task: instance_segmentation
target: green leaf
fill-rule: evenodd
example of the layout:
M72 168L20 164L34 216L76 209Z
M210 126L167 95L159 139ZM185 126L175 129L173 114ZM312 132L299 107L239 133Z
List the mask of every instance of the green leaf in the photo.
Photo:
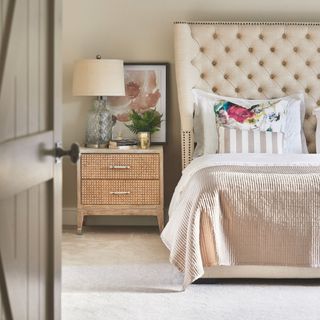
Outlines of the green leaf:
M159 113L156 109L152 109L142 113L139 113L134 110L133 109L129 115L129 119L131 122L130 124L126 125L130 131L131 131L136 134L139 132L150 132L151 134L156 132L160 130L163 115Z

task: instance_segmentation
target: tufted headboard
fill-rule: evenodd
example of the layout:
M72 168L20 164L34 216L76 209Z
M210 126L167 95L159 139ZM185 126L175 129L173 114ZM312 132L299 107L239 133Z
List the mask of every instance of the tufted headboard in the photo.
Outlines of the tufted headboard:
M308 149L313 154L316 150L315 136L316 126L316 119L312 112L315 107L320 106L320 23L237 22L176 22L175 27L175 60L178 95L181 123L182 145L182 158L183 168L189 164L192 158L194 146L193 131L193 102L191 88L199 88L226 96L234 96L252 99L276 98L299 92L305 92L306 112L304 127Z

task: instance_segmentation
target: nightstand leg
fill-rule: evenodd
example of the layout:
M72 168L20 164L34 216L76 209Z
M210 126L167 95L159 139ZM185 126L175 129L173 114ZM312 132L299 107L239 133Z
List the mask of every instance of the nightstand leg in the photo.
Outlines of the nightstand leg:
M80 236L82 234L82 230L84 217L84 212L82 211L78 211L77 216L77 232Z
M159 212L161 213L158 213L157 218L159 229L160 233L161 233L164 227L164 216L163 212Z

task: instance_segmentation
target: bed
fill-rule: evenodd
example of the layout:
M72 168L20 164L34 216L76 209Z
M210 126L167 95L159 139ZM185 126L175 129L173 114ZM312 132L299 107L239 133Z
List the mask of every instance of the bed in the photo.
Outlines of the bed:
M180 270L185 272L185 286L200 277L211 278L320 278L320 241L313 235L320 232L319 173L319 157L316 153L316 149L320 150L320 138L316 139L316 132L318 109L320 105L320 23L226 22L176 22L175 27L175 63L181 126L183 176L176 189L169 211L169 221L161 237L171 252L170 259ZM223 188L231 188L229 167L235 167L239 178L248 169L253 176L258 164L264 166L264 176L286 172L289 185L303 183L304 179L311 179L308 183L314 187L309 190L303 190L305 199L310 199L301 207L303 211L311 202L313 215L298 223L305 224L304 231L292 228L296 232L312 234L309 239L303 235L297 240L305 243L295 243L292 249L285 248L277 253L265 253L265 258L254 247L249 254L256 252L257 264L251 262L255 260L246 253L246 259L230 257L226 254L217 262L217 246L225 253L226 249L214 239L213 224L217 222L202 207L201 212L196 218L175 217L172 211L178 211L178 203L183 203L181 196L196 172L202 174L202 180L209 176L227 176ZM256 99L277 98L303 92L305 101L305 115L303 121L303 130L309 154L283 155L279 161L270 155L237 155L232 159L224 155L213 156L207 155L194 160L194 93L195 88L229 97L240 97L248 99ZM247 240L241 241L241 235L232 233L234 250L244 250ZM201 186L197 180L193 182L189 197ZM276 241L272 245L263 247L262 250L271 250L280 246ZM212 162L219 168L216 172L206 171ZM180 220L180 229L175 231L174 220ZM252 232L261 227L259 224L244 232ZM244 184L248 180L238 178L237 182ZM187 211L186 206L192 207L193 203L188 203L182 210ZM276 235L280 237L278 220ZM190 234L191 225L198 225ZM308 251L308 257L302 257L304 251ZM192 242L187 251L183 247ZM227 232L237 232L237 227ZM284 195L279 201L287 201ZM289 232L286 237L295 237ZM219 190L218 197L221 202L221 194ZM211 197L206 188L207 197ZM237 245L243 241L243 247ZM182 237L177 240L179 232ZM269 239L269 245L274 239ZM272 255L272 260L266 260ZM221 236L226 236L222 231Z

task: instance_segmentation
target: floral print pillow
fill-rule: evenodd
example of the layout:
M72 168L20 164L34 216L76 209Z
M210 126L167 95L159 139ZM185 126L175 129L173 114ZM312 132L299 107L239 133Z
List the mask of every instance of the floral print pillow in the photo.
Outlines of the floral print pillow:
M249 107L247 106L242 106L229 101L222 100L218 101L214 104L214 112L216 116L217 125L227 127L248 130L256 130L274 132L284 132L286 119L286 111L287 103L286 103L280 99L278 100L268 101L260 104L256 104Z

